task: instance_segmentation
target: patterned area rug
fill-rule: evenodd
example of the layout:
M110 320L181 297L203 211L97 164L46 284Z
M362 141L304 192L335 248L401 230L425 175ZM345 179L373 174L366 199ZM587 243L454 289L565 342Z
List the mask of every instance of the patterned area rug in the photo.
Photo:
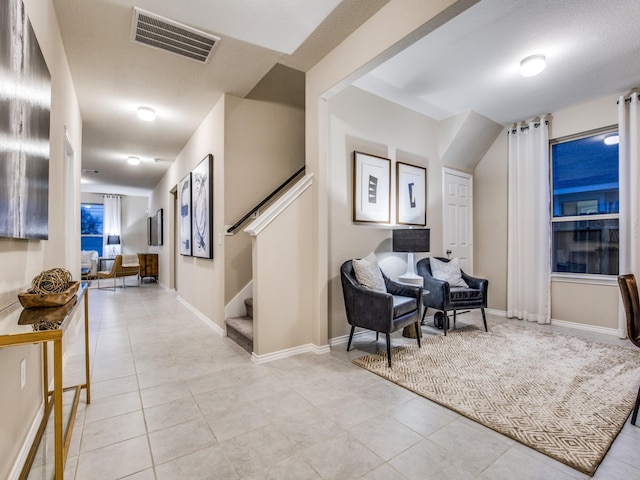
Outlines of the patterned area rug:
M392 352L392 369L387 368L386 352L355 359L353 363L465 416L588 475L593 475L627 418L633 406L640 381L640 349L588 341L569 336L539 331L509 323L489 325L489 334L472 326L449 332L447 336L424 337L422 348L412 345L394 348Z

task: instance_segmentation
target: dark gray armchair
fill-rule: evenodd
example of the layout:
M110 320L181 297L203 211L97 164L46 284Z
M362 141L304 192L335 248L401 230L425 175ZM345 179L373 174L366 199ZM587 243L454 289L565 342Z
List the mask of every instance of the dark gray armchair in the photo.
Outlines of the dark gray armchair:
M387 293L375 291L361 285L356 278L351 259L341 265L341 279L348 323L351 325L351 329L347 349L349 351L355 328L359 327L376 331L376 341L379 333L385 333L389 368L391 365L391 356L390 337L391 333L411 324L415 325L417 341L420 348L420 317L422 290L420 286L406 285L395 282L382 274L386 285Z
M422 316L423 321L428 307L441 311L443 315L443 328L445 336L449 325L447 312L453 311L454 330L457 310L464 310L480 308L486 332L488 329L484 309L487 305L488 280L470 276L461 270L462 277L469 287L451 287L448 282L439 280L433 277L429 258L424 258L417 263L417 274L423 277L425 290L430 292L423 297L424 312ZM447 258L434 257L444 262L450 262Z

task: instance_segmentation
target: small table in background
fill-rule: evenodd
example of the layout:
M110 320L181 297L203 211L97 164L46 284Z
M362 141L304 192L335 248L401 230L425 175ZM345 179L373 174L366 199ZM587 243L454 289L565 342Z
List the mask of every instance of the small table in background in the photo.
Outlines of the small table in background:
M111 267L105 269L104 267L104 263L107 262L113 262L115 259L115 257L99 257L98 262L98 271L109 271Z

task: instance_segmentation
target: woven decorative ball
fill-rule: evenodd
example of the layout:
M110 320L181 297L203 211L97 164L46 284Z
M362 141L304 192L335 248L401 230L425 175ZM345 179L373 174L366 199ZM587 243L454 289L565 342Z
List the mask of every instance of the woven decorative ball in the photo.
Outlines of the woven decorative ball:
M33 278L29 292L38 294L59 293L63 292L67 289L72 278L71 273L67 270L63 268L53 268L55 269L46 270Z

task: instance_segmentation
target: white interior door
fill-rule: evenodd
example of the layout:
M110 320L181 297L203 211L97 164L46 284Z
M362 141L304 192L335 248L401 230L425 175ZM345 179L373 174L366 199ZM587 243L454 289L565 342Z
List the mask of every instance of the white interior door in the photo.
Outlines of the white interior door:
M473 202L472 175L443 167L443 243L445 256L452 258L458 258L462 269L469 274L473 274Z

